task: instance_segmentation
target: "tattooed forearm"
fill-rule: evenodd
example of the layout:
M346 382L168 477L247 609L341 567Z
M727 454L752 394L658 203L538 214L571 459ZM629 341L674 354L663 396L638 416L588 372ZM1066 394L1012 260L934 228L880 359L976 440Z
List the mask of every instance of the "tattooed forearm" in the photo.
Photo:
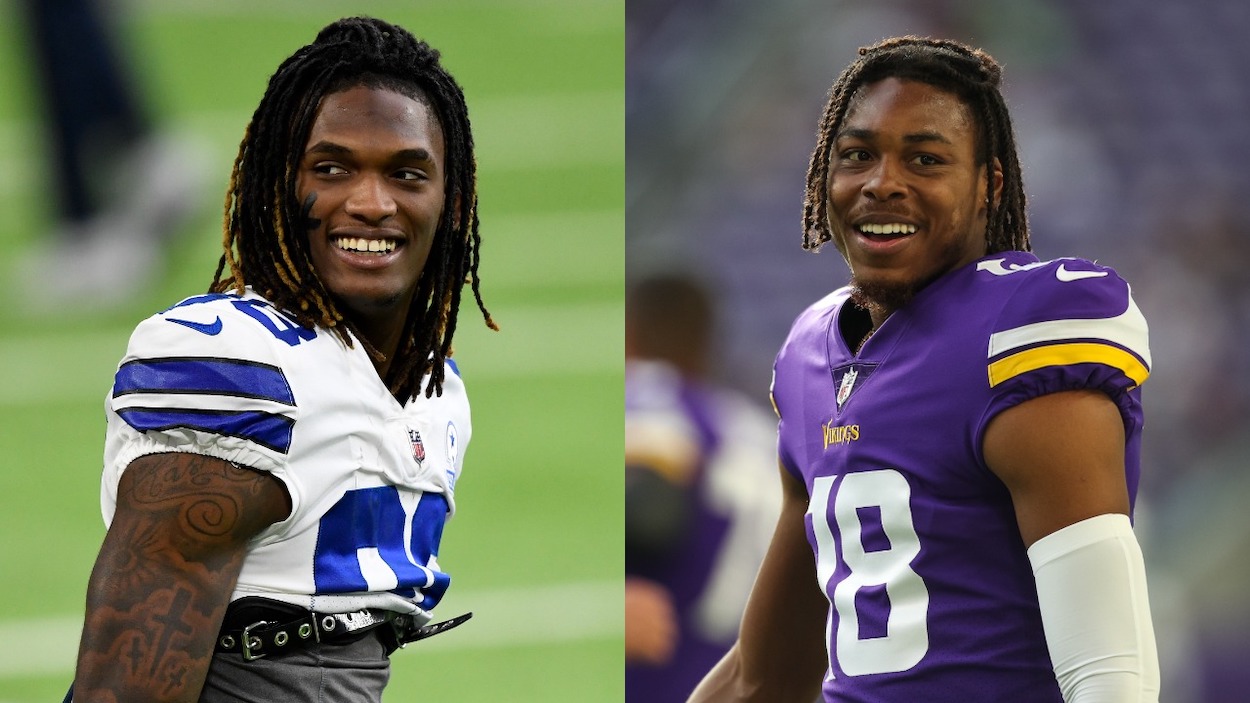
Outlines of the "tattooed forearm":
M119 486L117 510L88 585L87 610L75 684L75 701L197 701L211 660L213 643L244 560L248 539L289 512L286 494L275 478L215 459L187 454L163 454L141 457L128 467Z
M193 701L198 699L211 658L213 642L225 609L224 598L219 607L212 607L213 593L185 587L149 584L152 589L128 598L107 588L89 590L89 609L79 656L75 701L95 700L94 696L105 693L120 701Z

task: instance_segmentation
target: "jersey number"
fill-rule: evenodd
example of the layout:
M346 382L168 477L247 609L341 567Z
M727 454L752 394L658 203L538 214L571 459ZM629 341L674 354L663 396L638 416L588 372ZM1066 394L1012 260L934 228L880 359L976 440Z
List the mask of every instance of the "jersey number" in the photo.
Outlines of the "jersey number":
M892 468L815 478L809 506L817 547L817 576L833 607L828 622L830 677L835 669L849 676L905 671L919 663L928 650L927 613L930 595L922 578L910 566L921 549L910 509L910 487L903 475Z
M321 519L314 559L314 578L317 594L373 591L390 591L411 599L420 597L418 605L427 610L433 608L449 586L450 576L433 568L447 512L447 502L442 494L425 493L417 500L404 501L394 485L348 491Z
M231 302L237 309L256 320L278 339L291 346L297 346L300 342L314 339L316 335L315 330L303 327L264 301L249 299L239 299Z

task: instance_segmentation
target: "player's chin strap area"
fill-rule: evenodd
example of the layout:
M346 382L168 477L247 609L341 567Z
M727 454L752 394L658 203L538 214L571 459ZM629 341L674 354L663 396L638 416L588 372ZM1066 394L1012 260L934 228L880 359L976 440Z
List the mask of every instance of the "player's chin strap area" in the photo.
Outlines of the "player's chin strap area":
M216 641L215 652L238 653L247 661L298 650L315 643L344 643L354 641L377 628L388 654L409 643L430 637L462 624L473 615L468 613L438 623L428 624L417 615L374 609L368 609L345 613L320 613L284 603L249 596L231 603Z

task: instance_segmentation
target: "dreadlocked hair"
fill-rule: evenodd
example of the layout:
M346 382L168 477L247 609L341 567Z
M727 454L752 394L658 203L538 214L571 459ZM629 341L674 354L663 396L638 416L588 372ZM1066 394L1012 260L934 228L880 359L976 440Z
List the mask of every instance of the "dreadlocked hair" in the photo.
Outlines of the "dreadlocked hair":
M1000 90L1002 68L988 53L954 41L905 36L886 40L872 46L858 49L859 58L845 69L831 89L819 128L817 145L811 157L807 176L803 220L803 249L814 251L832 239L828 218L828 183L832 149L851 102L863 86L891 77L918 81L955 94L969 107L977 123L978 137L976 156L978 165L988 164L997 158L1002 168L1003 183L998 202L994 201L993 172L987 167L987 253L1015 250L1031 251L1020 165L1009 115Z
M337 20L320 31L315 40L289 57L276 70L246 130L233 166L224 205L223 250L209 292L243 291L248 285L306 327L319 326L333 330L350 347L355 336L374 360L385 360L343 314L312 266L304 233L306 213L297 201L296 178L305 145L321 101L326 95L359 86L392 90L425 104L436 114L443 133L446 152L445 200L432 247L415 293L386 382L397 398L414 398L426 373L431 374L424 395L441 394L446 357L450 356L462 289L467 282L487 327L498 330L483 302L479 288L480 245L473 139L462 89L439 62L440 53L402 28L367 16Z

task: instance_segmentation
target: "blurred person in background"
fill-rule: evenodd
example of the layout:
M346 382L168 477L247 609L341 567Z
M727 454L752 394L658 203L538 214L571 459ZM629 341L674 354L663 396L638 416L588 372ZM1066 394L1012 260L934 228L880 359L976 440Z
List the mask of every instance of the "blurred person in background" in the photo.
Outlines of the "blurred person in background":
M26 23L28 40L45 114L43 122L51 156L49 170L53 225L18 263L30 306L36 311L107 307L124 302L158 275L166 242L206 200L201 196L206 156L194 140L162 131L151 116L141 87L127 64L105 7L93 0L22 0L19 4Z
M626 633L633 645L627 649L626 699L643 703L666 703L685 700L704 672L724 654L737 635L742 609L777 516L780 500L775 478L775 418L744 395L713 382L712 363L715 357L716 302L701 282L686 274L654 274L633 282L626 295Z
M661 584L640 577L627 577L625 585L625 658L627 663L634 664L644 663L659 666L665 665L670 661L679 636L678 617L671 593Z
M831 240L850 266L851 282L801 313L774 364L773 398L778 414L783 503L781 519L747 606L738 642L699 686L691 701L808 701L820 691L826 700L1084 702L1159 699L1159 672L1143 557L1130 521L1138 483L1143 416L1140 386L1151 373L1146 324L1124 281L1111 269L1078 258L1040 261L1032 255L1014 130L1000 90L1001 67L988 53L957 42L901 36L861 50L830 90L807 174L803 246L812 251Z

